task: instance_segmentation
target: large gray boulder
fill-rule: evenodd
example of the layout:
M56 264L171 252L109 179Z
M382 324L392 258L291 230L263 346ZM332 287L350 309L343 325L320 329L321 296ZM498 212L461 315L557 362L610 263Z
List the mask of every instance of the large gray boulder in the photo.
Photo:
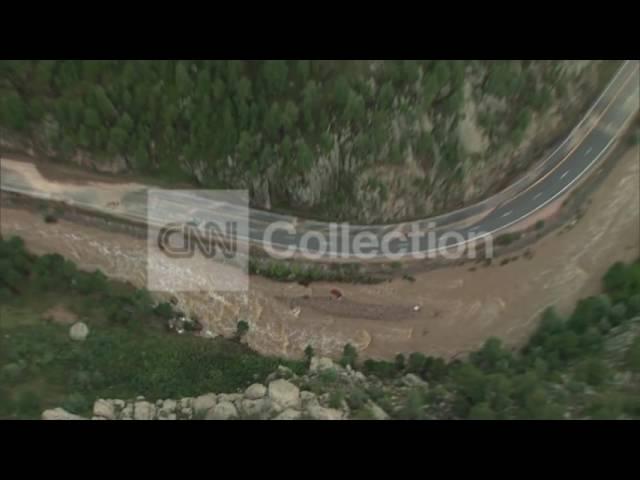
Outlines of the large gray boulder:
M274 420L296 420L300 419L301 415L301 412L297 410L291 409L286 409L275 417L274 416Z
M307 391L302 391L300 394L301 401L301 405L303 409L306 409L313 405L319 405L318 400L316 396L313 392Z
M416 375L411 373L404 375L402 382L403 384L409 387L424 387L424 388L428 387L428 383Z
M226 420L233 419L238 417L238 413L236 408L232 402L226 401L221 401L216 404L206 415L206 420Z
M373 419L378 420L387 420L391 417L379 406L370 400L366 407L369 412L373 418Z
M165 399L162 403L161 410L166 412L171 413L175 412L177 408L177 403L175 400L171 399Z
M311 419L316 420L339 420L343 419L343 413L342 411L330 408L326 408L319 405L311 405L307 410L308 413Z
M94 417L101 417L108 420L113 420L116 418L115 407L114 403L111 401L102 399L98 399L94 404L93 409L93 413Z
M299 408L300 402L300 392L297 386L286 380L282 379L278 379L270 382L268 388L268 396L271 401L284 409L289 408Z
M84 341L88 335L89 331L88 327L85 323L81 322L75 322L71 327L69 331L69 335L72 340L77 341Z
M156 409L154 405L146 401L136 401L134 408L134 420L153 420L156 414Z
M219 394L217 397L218 402L224 401L232 403L236 403L242 399L244 395L237 393L234 393L230 394Z
M244 395L246 399L252 400L256 400L262 398L266 395L267 389L263 384L255 383L247 388Z
M133 420L134 416L134 404L132 403L127 403L122 409L122 410L120 414L120 419L123 420Z
M193 414L196 416L204 416L216 405L217 401L216 395L212 393L196 397L192 402ZM185 409L187 407L182 407L181 411Z
M257 417L262 417L270 407L270 401L265 398L261 398L253 400L249 399L245 399L241 401L241 409L244 415L254 418Z

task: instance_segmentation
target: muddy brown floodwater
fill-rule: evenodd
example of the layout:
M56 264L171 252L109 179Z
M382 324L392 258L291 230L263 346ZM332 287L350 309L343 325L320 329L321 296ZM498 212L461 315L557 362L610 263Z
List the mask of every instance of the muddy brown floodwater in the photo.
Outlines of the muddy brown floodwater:
M501 267L499 259L489 266L470 271L468 265L416 274L414 283L400 279L376 285L338 285L343 297L335 298L331 293L334 283L313 283L309 286L276 282L252 275L248 294L177 294L180 305L206 322L212 332L225 335L234 334L237 320L244 319L250 324L247 343L261 353L298 357L309 343L318 353L337 356L348 341L360 350L363 357L390 358L396 354L417 351L448 358L477 348L490 336L500 337L510 346L520 345L535 328L541 312L552 304L567 314L578 299L599 291L601 276L614 261L631 261L640 255L640 152L636 146L622 157L592 197L585 214L571 229L560 234L556 231L532 246L533 258L527 259L517 252L519 259ZM109 276L144 286L146 242L133 237L60 220L53 224L45 224L40 215L26 210L2 207L0 226L3 235L17 234L23 237L29 249L37 254L56 252L73 259L80 267L88 269L100 268Z

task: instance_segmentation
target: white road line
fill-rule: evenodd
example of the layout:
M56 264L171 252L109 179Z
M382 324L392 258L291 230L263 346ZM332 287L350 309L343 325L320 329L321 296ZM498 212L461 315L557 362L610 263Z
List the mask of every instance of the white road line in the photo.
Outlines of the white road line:
M538 193L534 196L533 200L534 198L534 200L538 198L542 195L542 192Z
M507 212L502 215L502 217L504 217L509 216L512 212L512 210L511 210Z
M594 148L590 147L586 150L585 155L585 156L589 154L592 150Z
M565 171L561 176L561 180L562 179L569 173L569 170Z

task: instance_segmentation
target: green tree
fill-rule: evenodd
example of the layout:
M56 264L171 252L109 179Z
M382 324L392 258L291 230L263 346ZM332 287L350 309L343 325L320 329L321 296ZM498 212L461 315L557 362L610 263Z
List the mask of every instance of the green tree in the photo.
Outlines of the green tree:
M494 411L493 411L488 402L482 402L473 406L469 412L468 418L472 420L493 420L497 417Z
M237 323L236 332L236 339L238 340L242 340L249 330L249 324L245 320L241 320Z
M282 60L268 60L264 62L263 70L264 77L268 92L277 95L282 94L286 87L288 75L288 67L286 61Z
M25 103L17 93L11 90L9 93L0 96L0 122L1 122L16 130L21 131L27 127L28 116L27 118L27 107Z
M404 355L400 353L396 355L395 360L395 364L398 371L403 371L406 367L406 363Z
M304 351L305 360L306 360L309 365L315 353L313 348L311 345L307 345Z
M414 352L409 355L407 366L407 370L409 373L413 373L418 375L422 375L424 371L426 366L427 360L424 354L418 352Z
M342 356L341 360L341 364L345 367L348 365L355 368L357 359L358 353L356 349L348 342L344 347Z

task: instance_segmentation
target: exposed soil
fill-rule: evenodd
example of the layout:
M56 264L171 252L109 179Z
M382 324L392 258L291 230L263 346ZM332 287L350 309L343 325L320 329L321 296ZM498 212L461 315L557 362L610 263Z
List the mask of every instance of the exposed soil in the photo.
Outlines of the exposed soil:
M77 315L67 309L61 305L57 305L47 310L43 315L43 318L57 324L64 325L71 325L77 321Z
M249 294L177 294L180 304L209 323L209 327L214 333L233 334L238 319L248 319L250 326L247 342L262 353L297 357L309 343L318 352L334 356L340 353L345 343L350 342L359 349L364 357L390 357L400 352L420 351L428 354L450 357L475 349L491 336L499 336L512 346L520 344L532 331L540 314L547 306L555 305L566 314L578 299L599 291L601 274L616 260L630 261L640 256L640 150L636 147L627 152L592 196L584 215L571 229L552 234L530 247L534 257L527 258L520 253L511 254L519 258L502 266L497 258L489 268L479 265L472 272L468 265L415 274L415 283L400 279L377 285L339 285L342 297L338 299L330 294L334 284L322 282L305 287L297 284L286 284L251 276ZM57 252L72 259L85 269L101 268L110 276L144 286L146 241L122 234L59 220L56 224L46 224L36 212L2 207L0 227L3 235L18 234L24 238L29 249L36 253Z

